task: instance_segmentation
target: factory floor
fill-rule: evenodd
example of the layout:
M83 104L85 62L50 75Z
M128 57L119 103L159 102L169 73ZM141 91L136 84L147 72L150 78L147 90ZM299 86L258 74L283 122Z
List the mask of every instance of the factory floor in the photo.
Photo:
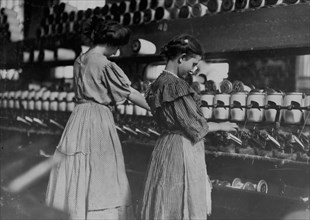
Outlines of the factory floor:
M1 211L1 219L68 219L68 214L52 209L45 206L45 194L48 182L48 172L43 176L26 187L18 193L8 193L6 188L10 182L18 177L37 164L47 159L42 154L52 155L60 137L56 136L41 135L31 136L26 134L6 133L7 134L0 133L0 141L1 189L0 203ZM267 219L281 219L285 212L290 209L302 207L299 200L285 198L241 190L237 190L226 187L222 188L214 187L212 195L213 201L213 213L208 219ZM123 143L123 150L127 174L132 192L133 203L136 211L143 188L144 176L150 154L152 150L149 146L143 146L131 143Z

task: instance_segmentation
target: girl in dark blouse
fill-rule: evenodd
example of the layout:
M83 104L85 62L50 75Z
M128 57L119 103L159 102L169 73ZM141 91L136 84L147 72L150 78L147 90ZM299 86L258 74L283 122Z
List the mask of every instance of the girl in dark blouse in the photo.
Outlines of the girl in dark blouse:
M197 94L184 79L187 79L190 71L196 66L203 56L203 51L201 46L195 38L189 35L180 35L171 40L163 49L162 52L167 58L167 64L164 71L151 85L146 95L146 99L150 107L156 121L163 131L154 148L149 165L146 178L144 192L142 200L141 219L162 219L172 220L191 219L206 219L211 212L211 189L212 187L207 174L203 137L209 132L221 130L228 131L237 129L237 124L228 122L218 123L207 122L200 109L199 98Z

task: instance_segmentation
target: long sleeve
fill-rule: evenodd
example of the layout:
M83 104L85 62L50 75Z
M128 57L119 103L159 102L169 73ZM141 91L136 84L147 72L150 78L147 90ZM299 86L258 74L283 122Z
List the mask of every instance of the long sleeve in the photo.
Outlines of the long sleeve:
M201 140L208 132L208 127L206 119L200 114L200 110L196 103L193 99L191 95L187 95L177 99L172 102L171 103L171 107L173 107L173 114L175 122L175 123L179 125L180 127L191 140L191 141L195 143Z

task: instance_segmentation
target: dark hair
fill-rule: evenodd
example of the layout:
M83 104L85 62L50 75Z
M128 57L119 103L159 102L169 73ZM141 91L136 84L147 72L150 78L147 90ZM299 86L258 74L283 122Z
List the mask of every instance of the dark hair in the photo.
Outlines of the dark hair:
M93 44L107 44L111 46L122 46L128 43L130 36L130 30L127 28L116 22L111 20L107 21L102 18L95 16L94 15L92 19L88 19L83 25L83 32L84 38L86 37L88 42L89 41Z
M184 53L189 56L196 55L204 56L203 55L203 49L197 39L190 35L186 34L182 34L175 37L166 44L161 50L161 54L162 54L168 59L172 59L176 58L180 54Z

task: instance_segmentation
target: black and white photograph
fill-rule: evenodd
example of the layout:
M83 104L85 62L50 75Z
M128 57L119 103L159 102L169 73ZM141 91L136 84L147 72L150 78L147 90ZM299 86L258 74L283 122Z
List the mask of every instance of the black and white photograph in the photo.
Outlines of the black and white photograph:
M310 0L0 0L0 220L310 220Z

